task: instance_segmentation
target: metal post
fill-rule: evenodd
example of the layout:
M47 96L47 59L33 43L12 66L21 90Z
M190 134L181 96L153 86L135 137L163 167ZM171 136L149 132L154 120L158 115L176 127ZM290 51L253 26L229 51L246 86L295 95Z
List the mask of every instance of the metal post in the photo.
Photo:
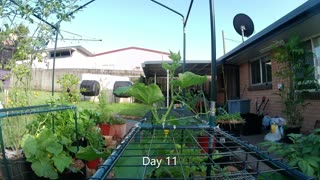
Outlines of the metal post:
M169 70L167 70L167 89L166 87L167 91L167 100L166 105L168 109L169 107L169 101L170 95L169 91L170 87L169 89L170 83L169 81L170 77L169 79L170 73L169 75Z
M54 53L53 62L52 77L52 96L54 96L54 87L55 73L55 67L56 53L57 46L58 36L58 29L56 29L55 32L56 33L55 36L56 34L55 40Z
M211 60L212 58L211 67L211 79L212 83L211 88L211 103L212 111L215 111L215 103L217 98L216 87L216 47L215 28L215 21L214 8L214 4L213 0L209 0L210 6L210 16L211 34ZM209 125L213 127L215 124L215 116L210 116L210 120Z
M9 169L8 164L8 159L6 158L5 149L3 138L2 133L2 119L0 119L0 141L2 154L3 158L3 162L5 167L5 170L6 172L2 174L6 174L8 179L10 180L13 178L11 178Z
M183 63L182 70L183 74L185 71L186 57L186 30L184 26L183 28Z
M224 32L222 29L222 34L223 48L223 53L226 54L226 48L225 39Z
M74 108L74 112L75 126L76 137L77 147L77 151L79 151L79 141L78 126L78 120L77 111L77 107Z
M209 163L211 157L212 160L213 149L214 133L213 128L215 125L215 103L217 94L216 93L216 47L215 28L215 23L214 6L214 2L213 0L209 0L210 16L211 37L211 61L212 59L211 66L211 92L211 96L210 113L209 124L211 129L209 131L210 134L208 148L208 152L209 156L208 161ZM207 178L205 178L209 180L211 175L211 165L212 164L208 163L206 172Z
M241 26L241 32L242 38L242 42L244 42L244 31L246 30L245 27L246 26Z
M185 19L183 19L183 70L182 68L183 72L185 72L186 56L186 27L189 15L191 11L193 3L193 0L191 0L188 10L187 14ZM185 92L183 90L183 96L185 96Z
M189 15L193 4L193 0L191 0L188 11L186 18L180 13L165 5L158 2L154 0L150 0L153 2L165 8L182 17L183 23L183 60L182 71L185 72L186 55L186 33L185 29Z

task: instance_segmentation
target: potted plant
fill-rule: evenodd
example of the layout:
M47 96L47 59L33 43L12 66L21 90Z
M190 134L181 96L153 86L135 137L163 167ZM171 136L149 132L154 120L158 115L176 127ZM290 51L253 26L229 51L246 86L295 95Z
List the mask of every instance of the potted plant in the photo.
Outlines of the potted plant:
M70 111L56 112L53 117L52 113L39 114L35 120L27 126L28 132L23 138L22 145L26 157L28 162L31 162L31 167L37 176L53 179L60 178L77 177L77 179L86 179L86 173L85 162L91 160L103 157L107 157L108 153L105 149L103 136L101 135L100 128L97 127L94 121L96 117L96 112L89 110L80 110L77 115L78 119L78 142L76 138L74 112ZM52 121L54 117L54 132L53 130Z
M45 128L40 132L34 135L27 134L23 137L22 144L23 149L28 162L31 162L31 166L36 175L40 177L44 177L52 179L58 179L59 173L63 173L66 169L70 167L73 161L73 159L70 154L63 149L71 147L71 141L69 138L59 135L54 134L51 129Z
M305 96L309 93L309 89L314 89L319 88L313 74L315 68L309 64L308 65L308 60L313 59L312 53L306 51L302 46L300 38L296 35L290 37L288 41L284 44L280 46L275 48L274 59L279 65L279 69L275 73L283 85L276 94L280 96L284 107L283 112L286 118L285 134L294 133L299 133L303 119L304 119L302 113L304 108L309 104L305 102Z
M53 117L53 113L46 113L38 114L33 121L26 126L28 132L23 136L21 144L27 161L31 163L31 167L34 173L32 178L42 177L46 178L55 179L60 178L64 173L69 174L72 172L76 174L85 167L84 162L75 158L74 155L78 149L74 146L81 143L77 142L75 136L74 111L64 111L62 112L55 112ZM54 106L56 102L53 100L49 103ZM79 122L79 128L83 127L82 122ZM83 170L82 175L82 179L86 177ZM54 132L52 121L54 117Z
M88 133L86 137L88 144L86 147L81 147L79 151L76 153L76 157L83 160L87 161L86 166L87 164L88 169L96 169L101 160L101 158L105 158L109 156L110 154L109 150L107 150L105 144L104 139L100 132L99 128L95 127L91 127L93 128L88 129Z
M126 132L126 120L121 117L122 116L116 115L111 115L110 118L110 125L111 123L110 131L109 135L113 136L116 139L121 139L125 136Z
M216 117L216 124L218 124L222 129L231 133L238 137L240 136L241 128L244 125L245 121L241 116L240 113L236 113L232 114L228 113L223 109L220 109L220 115L219 113Z
M95 122L99 117L95 111L85 109L85 110L79 112L79 118L78 131L80 135L85 142L85 144L81 144L80 150L76 153L76 157L79 159L85 160L88 168L91 169L96 169L98 165L100 162L101 158L106 158L109 154L108 150L106 148L104 137L101 132L100 128L96 126ZM84 141L79 141L82 142Z
M23 136L26 131L24 126L25 126L24 120L29 119L25 117L13 117L2 119L2 135L4 142L5 160L4 157L4 153L1 153L0 162L0 179L9 179L7 178L16 179L27 179L30 172L31 172L28 167L28 164L24 155L21 145L21 140Z
M98 116L96 120L96 124L100 127L102 135L109 135L110 131L111 124L111 120L110 111L107 106L107 95L105 90L102 90L99 97L98 96L99 101L99 105L97 110L99 115Z

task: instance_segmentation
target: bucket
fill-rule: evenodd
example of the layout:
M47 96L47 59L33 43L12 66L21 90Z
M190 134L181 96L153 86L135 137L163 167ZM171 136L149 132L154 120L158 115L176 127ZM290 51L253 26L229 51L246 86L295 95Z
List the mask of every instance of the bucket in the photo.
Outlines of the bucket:
M99 126L101 130L101 134L105 136L108 135L109 135L110 129L110 124L99 124Z
M208 153L209 147L208 148L209 142L209 136L199 136L198 135L197 140L202 149L201 150L202 153ZM214 151L216 144L215 146L215 142L213 142L213 149Z
M89 170L90 169L96 169L98 166L100 162L100 158L97 159L89 161L86 163Z

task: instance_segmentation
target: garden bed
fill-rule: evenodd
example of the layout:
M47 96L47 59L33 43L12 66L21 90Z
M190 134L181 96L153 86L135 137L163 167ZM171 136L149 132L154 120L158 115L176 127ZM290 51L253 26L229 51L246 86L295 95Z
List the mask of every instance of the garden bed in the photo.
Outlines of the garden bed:
M246 143L238 139L219 129L215 129L213 134L208 133L210 127L205 125L191 126L166 126L164 131L163 127L144 125L141 122L134 127L120 144L98 170L92 179L98 179L111 178L111 174L118 179L152 179L156 178L177 179L204 179L208 178L213 179L267 179L270 177L281 177L303 179L310 178L296 170L258 150L255 146ZM208 135L212 141L213 152L212 155L209 147L209 153L203 149L197 141L197 135Z

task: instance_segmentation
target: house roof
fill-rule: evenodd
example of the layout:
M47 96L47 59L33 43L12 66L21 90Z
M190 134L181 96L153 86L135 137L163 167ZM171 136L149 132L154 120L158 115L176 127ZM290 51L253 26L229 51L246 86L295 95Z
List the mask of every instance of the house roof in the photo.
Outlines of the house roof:
M250 38L235 48L224 55L217 59L217 64L219 65L223 63L239 64L244 61L248 61L252 58L263 55L266 51L270 50L275 41L284 40L288 39L288 37L295 33L298 34L303 38L309 38L317 33L319 36L320 28L320 0L308 0L308 1L292 11L272 24Z
M57 51L62 50L76 49L78 51L82 52L84 55L89 56L93 56L93 55L90 51L85 48L81 46L68 46L64 47L57 47L56 51L57 49ZM51 48L47 49L47 52L53 52L54 50L54 48Z
M210 75L211 73L211 61L207 60L194 60L192 61L186 61L185 67L185 71L189 71L195 73L199 75ZM142 64L142 66L143 70L146 77L155 77L153 76L162 77L166 77L167 75L166 71L162 68L162 63L165 62L169 63L172 61L147 61ZM182 64L180 67L176 69L176 73L175 75L182 72Z
M137 50L149 52L161 54L166 55L171 55L167 52L164 52L150 49L138 47L126 47L128 48L124 48L108 51L104 52L95 54L92 56L100 56L102 55L114 53L128 50Z
M130 50L137 50L149 52L161 54L166 55L171 55L167 52L159 51L145 48L137 47L130 47L124 48L108 51L103 52L94 54L90 52L90 51L85 48L81 46L69 46L65 47L59 47L58 46L57 51L62 50L76 49L81 52L87 56L94 57L109 54L123 51ZM46 50L49 52L55 51L54 50L54 48L50 48Z
M218 68L222 63L231 64L240 64L251 60L262 55L271 50L272 46L276 41L285 40L291 35L295 33L299 34L303 38L309 38L315 35L320 33L320 0L309 0L283 17L276 21L272 24L248 39L244 42L224 55L217 59L217 64ZM200 75L210 75L211 71L211 61L198 61L187 61L185 66L187 71L191 71ZM145 62L142 66L146 77L152 77L155 73L158 77L162 76L162 77L166 76L166 72L161 67L162 62ZM181 72L181 66L177 71L177 73Z

